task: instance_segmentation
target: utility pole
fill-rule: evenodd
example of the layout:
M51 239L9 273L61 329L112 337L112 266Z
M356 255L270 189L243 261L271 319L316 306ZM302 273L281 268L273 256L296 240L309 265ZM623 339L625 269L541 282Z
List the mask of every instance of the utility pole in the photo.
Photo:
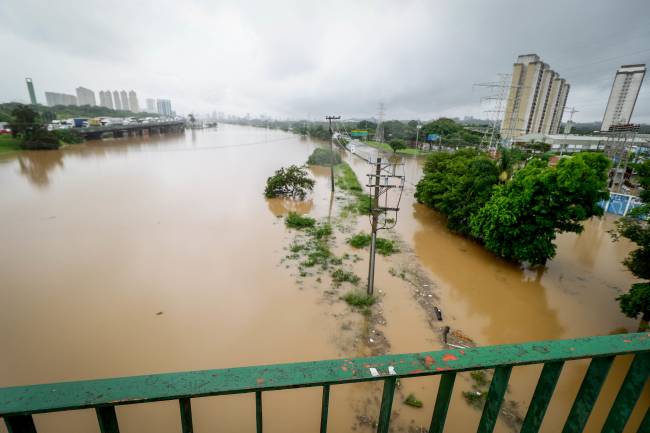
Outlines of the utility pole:
M416 149L419 149L419 134L420 130L422 127L422 125L418 124L416 127Z
M329 121L330 143L330 166L331 188L331 192L333 193L335 189L334 172L333 142L334 138L333 137L332 120L338 120L342 117L338 116L326 116L325 118Z
M382 229L389 229L395 226L397 222L397 214L399 210L399 205L405 181L405 176L396 174L396 169L399 166L403 174L403 163L396 164L386 163L382 165L382 159L377 157L374 173L368 174L369 181L367 186L370 190L371 204L370 214L371 224L371 238L369 264L367 294L373 296L374 288L374 281L376 249L377 232ZM389 206L388 200L390 191L396 191L395 195L391 199L396 201L394 206ZM394 212L394 218L390 219L387 217L388 212ZM384 198L383 206L379 204L382 197ZM380 215L384 215L383 221L380 221Z

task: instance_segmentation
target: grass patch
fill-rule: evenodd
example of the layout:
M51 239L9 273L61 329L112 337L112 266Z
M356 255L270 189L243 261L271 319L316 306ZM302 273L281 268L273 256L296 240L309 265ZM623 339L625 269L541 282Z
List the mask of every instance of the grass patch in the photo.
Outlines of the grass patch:
M351 168L347 163L341 163L336 166L336 185L341 189L348 191L353 191L362 192L363 189L354 172Z
M332 161L334 165L341 164L342 160L340 155L336 152L331 151L330 149L320 148L316 148L307 160L307 164L311 165L328 166L332 165Z
M385 143L369 140L364 143L366 144L377 149L389 152L392 152L393 150L388 143Z
M420 400L416 398L414 394L410 393L404 401L405 404L416 408L422 408L423 404Z
M328 238L332 233L332 228L331 224L327 223L323 223L316 226L310 229L310 234L316 238L317 239L321 239Z
M402 149L398 149L396 153L398 154L411 155L413 156L426 155L430 153L430 151L424 151L420 149L410 148L406 148Z
M19 146L20 141L18 138L14 138L9 134L2 134L0 137L0 154L11 153L20 150L20 144Z
M354 291L346 294L342 299L350 306L363 309L372 306L376 302L376 298L372 295L369 295L363 292L358 291Z
M376 251L380 254L386 256L399 252L399 248L397 246L394 241L387 239L378 237L376 240ZM348 244L355 248L364 248L369 246L371 241L371 235L363 232L356 234L346 241Z
M285 220L285 225L290 228L301 229L314 227L316 223L315 219L307 216L303 216L299 214L294 212L290 212Z
M338 286L344 282L348 282L356 286L360 282L360 278L352 272L344 270L340 268L336 268L331 274L332 279L334 283Z

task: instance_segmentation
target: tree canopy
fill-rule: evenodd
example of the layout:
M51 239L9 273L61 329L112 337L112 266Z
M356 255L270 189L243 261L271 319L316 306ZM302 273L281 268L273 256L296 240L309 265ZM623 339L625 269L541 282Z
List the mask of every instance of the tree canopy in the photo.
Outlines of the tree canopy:
M417 200L445 214L449 228L462 234L471 236L484 244L487 249L504 258L533 265L543 264L555 255L554 241L556 234L565 231L578 232L582 230L581 222L594 215L601 215L603 211L597 203L607 198L606 185L609 162L602 154L584 153L562 160L557 167L550 167L543 160L535 159L515 173L510 181L500 175L512 164L508 161L493 162L486 154L474 149L465 149L452 153L436 152L429 156L424 168L424 176L417 185L416 194Z
M639 177L639 182L642 188L640 195L643 205L634 209L628 217L621 218L617 223L618 234L629 239L639 247L628 255L624 263L633 274L640 279L646 280L645 282L633 284L629 292L618 297L622 312L629 317L635 318L642 315L641 329L646 328L650 317L650 280L650 259L650 225L647 219L650 214L650 160L646 160L643 164L638 165L636 170Z
M285 168L283 167L276 171L275 174L267 179L266 187L264 192L266 197L271 198L281 196L285 196L293 198L304 199L308 191L313 190L315 181L309 177L307 171L301 167L294 165Z

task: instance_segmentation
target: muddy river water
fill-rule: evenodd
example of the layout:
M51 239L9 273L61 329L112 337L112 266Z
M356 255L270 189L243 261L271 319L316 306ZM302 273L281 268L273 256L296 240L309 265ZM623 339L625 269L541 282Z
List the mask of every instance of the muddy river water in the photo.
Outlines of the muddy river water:
M22 153L0 159L0 386L360 356L369 352L362 340L366 319L310 282L299 279L293 265L283 260L295 234L286 229L280 216L293 209L321 219L337 213L337 203L330 200L327 170L312 169L317 186L305 203L295 204L263 198L264 180L282 165L303 164L318 143L289 133L221 124L218 129L89 143L56 151ZM636 330L637 322L622 316L614 299L635 280L620 263L633 246L624 241L613 243L607 231L613 228L612 217L589 220L582 235L564 234L558 237L558 256L542 270L530 271L499 260L475 244L447 231L440 215L414 202L413 193L423 162L413 158L406 160L407 182L398 224L391 236L401 241L403 253L378 260L377 281L385 324L381 328L394 354L443 348L439 333L432 328L409 283L390 274L390 268L416 266L431 282L447 326L460 331L479 345L577 337ZM264 420L266 432L317 432L320 410L320 388L264 393ZM193 412L197 433L255 431L253 395L194 399ZM360 384L332 387L330 419L331 432L372 431L371 422L361 415L375 416L379 397L375 385ZM429 424L438 378L403 381L395 401L395 431L415 431ZM176 401L118 407L121 431L128 433L178 432L180 423ZM577 360L566 365L542 429L546 432L560 431L587 364ZM94 411L86 410L35 416L39 432L98 433ZM481 414L459 395L471 385L469 377L457 381L446 432L473 432ZM541 368L514 369L507 398L524 414ZM587 429L596 431L613 399L630 359L623 358L615 364ZM650 390L647 386L626 431L635 431L650 401ZM368 171L367 163L355 156L343 155L360 177ZM403 396L412 392L425 403L421 410L402 405ZM353 268L363 279L367 263L365 250ZM368 230L367 218L353 220L354 230ZM496 431L513 431L502 419ZM337 248L342 251L345 235L338 233Z

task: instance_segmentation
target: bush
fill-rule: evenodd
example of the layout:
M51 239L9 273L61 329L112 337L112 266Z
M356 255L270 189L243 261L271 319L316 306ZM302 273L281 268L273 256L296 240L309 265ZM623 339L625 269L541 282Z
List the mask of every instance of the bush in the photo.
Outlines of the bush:
M399 250L393 241L388 239L382 238L377 237L376 242L376 249L377 253L385 256L390 255L399 251ZM355 248L364 248L370 245L371 241L371 234L359 233L350 238L347 242L350 245Z
M61 146L58 137L51 132L44 129L38 129L30 133L26 133L21 144L21 148L29 150L48 150L57 149Z
M372 295L369 295L363 292L354 291L346 294L343 298L345 302L349 305L353 307L362 308L366 308L372 306L376 302L376 298Z
M271 198L281 196L285 196L302 199L306 196L307 191L312 191L315 184L315 180L309 178L307 172L302 168L295 165L291 165L286 169L283 167L276 171L274 175L268 178L264 193L267 198Z
M307 216L303 216L294 212L290 212L285 220L285 225L288 227L297 229L310 228L315 226L316 220L313 218ZM331 234L331 227L330 232Z
M61 141L65 143L72 144L77 144L85 142L83 138L79 132L73 129L61 129L53 131L53 134Z
M331 275L333 281L337 286L344 282L348 282L354 285L356 285L360 282L360 278L352 272L344 270L340 268L335 269Z
M342 162L341 157L337 152L334 152L329 149L321 148L319 147L314 150L307 160L307 164L312 165L327 166L334 165L340 164Z

